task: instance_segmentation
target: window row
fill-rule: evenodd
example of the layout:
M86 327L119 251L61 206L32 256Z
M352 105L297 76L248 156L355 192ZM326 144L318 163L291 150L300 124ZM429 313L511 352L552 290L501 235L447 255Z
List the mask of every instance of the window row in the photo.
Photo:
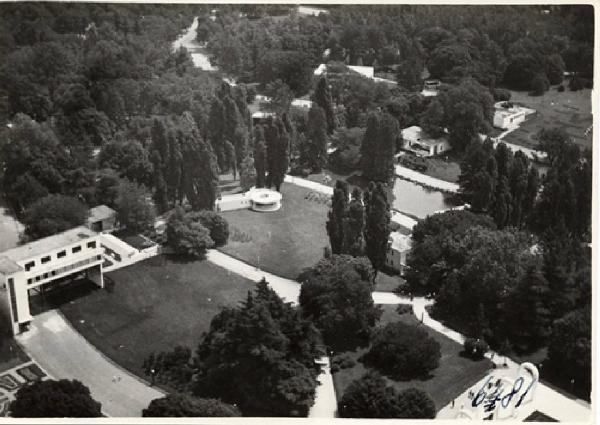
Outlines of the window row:
M97 255L87 259L79 261L73 264L68 265L39 275L34 278L27 279L27 283L31 285L35 282L37 282L59 275L66 273L72 270L102 259L102 255Z
M36 265L35 260L32 260L24 265L26 271L30 271ZM67 250L62 250L56 254L56 258L59 259L64 258L67 254ZM81 245L78 245L71 248L71 252L74 254L79 252L83 249ZM51 261L51 255L48 255L41 258L41 264L45 264ZM87 249L96 249L96 241L91 241L86 244Z

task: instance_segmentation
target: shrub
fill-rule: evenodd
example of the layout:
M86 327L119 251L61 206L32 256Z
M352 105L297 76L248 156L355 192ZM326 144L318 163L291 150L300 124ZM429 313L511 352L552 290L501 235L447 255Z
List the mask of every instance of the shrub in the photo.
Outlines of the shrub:
M493 90L493 93L494 99L496 102L500 101L506 101L510 100L511 96L511 92L509 90L497 88Z
M467 338L464 343L464 353L469 357L473 359L478 360L483 359L485 353L489 350L489 346L485 341L481 339Z
M550 84L546 76L542 74L537 74L539 75L534 76L531 82L531 95L535 96L539 96L544 94L544 92L548 90Z
M412 305L408 304L399 304L396 310L396 312L400 315L407 314L411 314L413 313L413 309Z
M203 210L204 211L190 213L190 220L199 222L210 231L210 236L217 247L225 245L229 237L229 229L228 222L219 214L213 211Z
M356 364L355 360L350 357L347 353L345 353L334 357L332 361L332 372L337 372L337 371L354 367Z
M206 250L214 246L214 242L210 236L210 231L198 222L191 220L190 214L183 213L182 209L178 209L169 219L166 230L168 243L177 254L187 256L194 258L205 258Z
M52 380L40 381L22 387L18 390L10 407L11 413L13 417L41 418L46 417L101 417L101 404L92 398L89 389L80 382L75 380L71 381L63 379L58 381Z
M379 374L370 372L349 384L338 405L338 411L341 418L392 418L409 419L434 418L436 413L435 404L428 394L421 390L411 388L399 393L392 387L387 386L385 381Z
M381 372L394 379L405 380L427 376L430 371L438 367L441 355L439 343L432 338L426 331L416 326L398 322L388 324L375 334L370 350L363 356L362 361L376 368Z
M564 92L565 90L565 88L562 84L557 87L558 92Z
M152 400L148 407L142 411L142 417L237 417L242 415L237 408L231 405L224 403L217 399L203 398L198 398L190 396L186 394L174 393L158 399Z
M582 90L584 87L584 83L582 79L578 76L574 75L571 79L569 83L569 88L571 91L575 91Z

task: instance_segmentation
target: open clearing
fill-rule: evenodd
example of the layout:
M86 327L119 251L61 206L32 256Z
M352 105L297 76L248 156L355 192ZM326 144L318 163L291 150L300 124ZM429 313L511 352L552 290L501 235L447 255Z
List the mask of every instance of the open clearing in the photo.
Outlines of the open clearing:
M178 262L166 256L157 256L107 274L108 278L115 282L113 291L93 289L93 285L82 285L79 298L73 298L59 306L62 312L77 330L91 343L115 362L139 376L143 376L142 363L151 353L171 350L177 345L185 345L194 350L200 341L203 332L208 330L212 318L224 306L233 306L244 298L249 290L253 289L255 283L205 261Z
M323 255L323 250L329 243L325 225L331 197L291 184L283 183L281 190L283 196L282 207L278 211L265 213L248 210L227 211L221 214L229 222L230 233L229 242L218 250L264 270L289 279L295 279L304 268L314 265Z
M511 101L535 109L538 113L531 116L516 130L503 137L506 142L537 149L538 143L536 136L540 129L544 128L561 127L571 136L573 142L584 148L592 148L592 131L585 135L586 130L592 125L591 102L591 89L586 89L574 92L567 89L562 93L557 91L554 86L542 96L530 96L525 92L511 91Z

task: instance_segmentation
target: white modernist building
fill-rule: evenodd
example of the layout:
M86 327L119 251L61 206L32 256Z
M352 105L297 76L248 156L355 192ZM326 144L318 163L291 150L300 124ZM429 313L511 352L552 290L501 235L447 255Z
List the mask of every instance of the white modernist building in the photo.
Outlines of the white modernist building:
M82 226L5 251L0 253L0 281L6 292L6 301L10 314L13 333L17 334L27 329L28 324L33 318L30 311L29 298L30 293L40 291L43 286L63 279L67 277L83 274L100 287L104 286L102 265L103 261L103 251L99 239L100 235L86 227Z
M493 126L502 129L512 129L517 127L525 120L528 115L535 113L535 110L515 105L509 102L497 102L495 105L495 111L493 121Z
M215 209L220 212L244 209L250 209L261 212L270 212L279 210L281 207L282 195L278 192L270 189L262 188L251 188L248 192L230 195L226 195L219 198L215 201Z
M450 150L450 145L446 135L438 138L432 138L418 126L412 126L402 130L403 141L405 141L404 148L414 153L419 156L423 156L427 157L436 155L446 151Z

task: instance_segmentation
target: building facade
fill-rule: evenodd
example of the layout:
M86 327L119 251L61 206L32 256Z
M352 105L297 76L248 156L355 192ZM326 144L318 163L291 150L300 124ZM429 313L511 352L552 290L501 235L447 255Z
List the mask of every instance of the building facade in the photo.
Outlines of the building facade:
M30 295L40 291L44 285L61 281L66 278L84 275L100 287L104 287L102 264L103 260L102 249L98 234L88 228L82 226L5 251L0 254L0 282L5 291L5 299L10 315L13 333L17 334L27 329L29 322L34 319L31 314L29 300Z
M450 145L446 135L438 138L432 138L418 126L412 126L402 130L402 134L404 142L404 149L410 151L419 156L429 157L430 156L434 156L450 150Z

